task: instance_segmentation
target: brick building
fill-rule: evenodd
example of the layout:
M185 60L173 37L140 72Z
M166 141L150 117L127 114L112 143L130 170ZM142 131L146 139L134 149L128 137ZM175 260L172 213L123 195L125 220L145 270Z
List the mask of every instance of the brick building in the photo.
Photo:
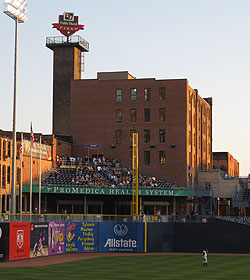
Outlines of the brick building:
M12 163L12 131L4 131L0 130L0 213L9 212L11 203L11 195ZM68 150L67 146L71 146L71 144L64 141L65 139L56 138L50 135L42 135L42 150L41 171L44 173L51 169L56 159L56 154L57 150ZM30 133L23 133L23 161L22 178L23 184L29 184L30 180ZM21 179L21 156L20 151L21 133L17 131L16 176L16 209L19 210L19 190ZM35 143L33 144L32 169L32 176L33 180L37 179L40 171L40 161L39 148L40 150L39 138L41 134L35 134ZM29 211L29 194L23 194L23 211ZM33 182L37 184L37 180Z
M85 146L87 144L98 144L102 146L98 152L108 157L118 158L128 167L130 166L131 148L131 132L139 132L139 172L149 175L153 175L160 179L187 186L197 183L197 170L212 170L212 98L202 98L198 95L198 91L191 88L187 79L157 80L153 78L149 79L137 79L127 72L116 72L98 73L97 79L81 79L82 66L81 61L82 53L89 51L89 43L79 36L72 36L69 41L55 37L47 37L46 46L53 51L54 58L53 87L53 134L58 135L73 136L72 152L74 156L86 156L89 152ZM97 152L92 150L92 154Z
M215 169L219 169L223 171L227 174L231 176L234 176L239 177L239 162L228 152L213 152L213 168Z
M85 144L92 143L101 144L100 153L106 156L119 159L127 166L131 165L130 161L132 149L131 144L131 132L139 132L139 172L148 175L153 175L160 179L187 186L197 183L197 170L210 170L212 166L212 98L203 99L198 95L198 91L191 88L187 79L157 80L153 78L149 79L136 79L127 72L97 73L97 79L85 80L72 80L70 89L70 133L73 137L73 151L74 155L86 156L88 152Z

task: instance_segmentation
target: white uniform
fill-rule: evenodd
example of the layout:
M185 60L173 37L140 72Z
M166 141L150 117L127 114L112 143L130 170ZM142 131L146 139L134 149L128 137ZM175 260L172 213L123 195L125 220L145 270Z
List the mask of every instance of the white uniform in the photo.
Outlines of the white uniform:
M203 255L203 265L207 265L207 251L205 250L204 249L202 253Z

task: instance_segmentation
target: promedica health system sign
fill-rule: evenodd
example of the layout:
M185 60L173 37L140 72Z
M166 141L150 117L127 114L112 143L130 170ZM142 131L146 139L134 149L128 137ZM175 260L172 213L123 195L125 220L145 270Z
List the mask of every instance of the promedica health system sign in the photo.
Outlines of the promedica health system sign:
M100 195L126 195L131 196L132 194L132 188L126 189L128 188L111 188L89 187L74 187L46 186L42 186L41 191L42 193L61 194L76 194L83 195L81 194ZM170 189L169 190L163 189L158 189L142 188L138 191L139 196L159 196L163 197L168 196L194 196L194 191L192 190ZM29 193L30 191L30 186L23 186L23 192ZM39 187L37 186L33 186L33 191L34 193L38 193L39 189Z
M109 223L100 223L99 228L99 252L143 252L144 244L144 223L117 223L111 222Z
M93 222L67 222L69 223L65 223L65 253L89 252L97 252L97 247L98 227L98 223Z

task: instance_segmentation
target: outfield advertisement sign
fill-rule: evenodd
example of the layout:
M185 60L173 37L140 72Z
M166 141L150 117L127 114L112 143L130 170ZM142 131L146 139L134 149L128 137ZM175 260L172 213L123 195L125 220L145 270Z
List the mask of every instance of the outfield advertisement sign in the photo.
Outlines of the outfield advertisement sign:
M144 223L115 223L111 222L109 223L100 223L99 228L99 251L102 252L143 252L143 236Z
M65 223L63 222L51 222L49 223L48 242L48 254L50 255L63 254L65 250Z
M30 229L30 258L32 258L42 256L47 256L48 254L48 224L46 223L32 223Z
M132 188L126 189L128 188L111 188L89 187L68 187L48 186L42 186L41 192L43 193L60 194L77 194L81 195L85 194L94 195L119 195L132 196ZM170 190L152 189L146 188L144 189L139 189L139 193L138 191L139 196L159 196L163 197L174 196L193 196L194 194L193 190L189 190L169 189ZM23 186L23 192L25 192L29 193L30 191L29 186ZM37 186L33 186L33 192L38 193L39 189L39 187Z
M98 227L98 223L78 222L72 223L74 222L70 222L65 224L65 253L87 252L97 252L97 245Z
M14 223L15 222L11 223L10 222L9 242L9 260L17 260L21 259L30 258L30 223L24 223L20 222Z
M9 258L9 223L0 223L0 262L7 261Z

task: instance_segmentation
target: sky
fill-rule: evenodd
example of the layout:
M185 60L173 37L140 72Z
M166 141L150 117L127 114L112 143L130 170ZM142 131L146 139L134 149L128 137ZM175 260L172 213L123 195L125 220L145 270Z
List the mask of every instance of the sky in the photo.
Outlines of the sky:
M17 131L29 131L31 120L33 124L33 131L48 134L52 134L52 96L53 52L45 46L46 37L62 35L56 30L52 28L52 23L58 23L58 16L64 12L73 12L79 16L79 24L85 25L85 29L76 33L90 43L90 52L85 54L85 71L82 78L96 78L96 73L104 71L127 71L137 78L175 79L182 78L187 78L191 87L198 90L201 97L213 97L213 151L228 151L240 162L240 176L247 176L250 172L250 130L249 126L250 112L250 0L244 0L118 0L41 0L28 0L28 21L18 25L18 73L17 96ZM3 13L0 13L1 34L0 59L0 130L12 130L13 115L14 53L14 44L15 28L14 21Z

